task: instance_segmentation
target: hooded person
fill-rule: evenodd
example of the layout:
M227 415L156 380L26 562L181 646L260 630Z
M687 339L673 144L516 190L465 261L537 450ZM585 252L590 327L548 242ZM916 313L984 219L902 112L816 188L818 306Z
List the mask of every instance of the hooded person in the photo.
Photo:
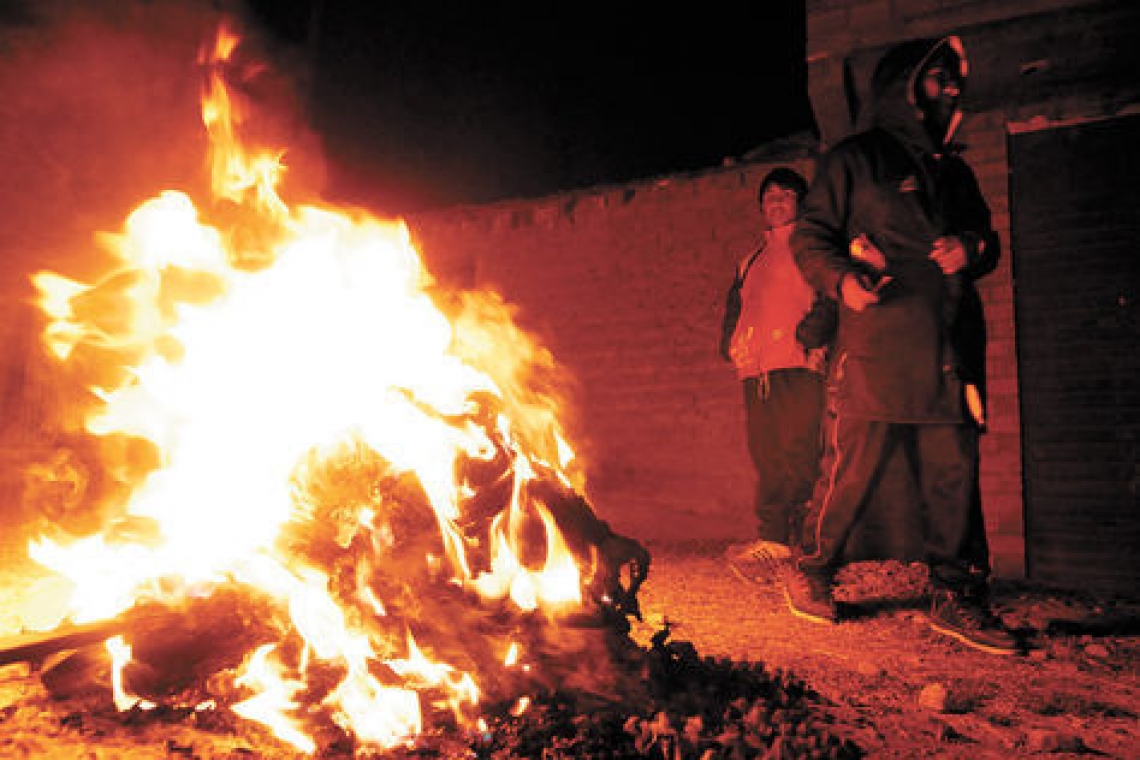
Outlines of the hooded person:
M869 493L893 452L904 448L915 465L925 557L934 586L931 627L979 649L999 653L1016 652L1016 642L987 608L988 566L972 529L976 487L977 425L971 423L965 388L980 371L976 353L963 350L977 342L970 319L977 319L973 280L995 268L1000 246L975 177L952 141L961 119L959 104L969 70L961 41L954 36L904 42L885 53L873 74L871 96L861 129L822 155L790 240L795 262L812 287L838 301L838 323L828 379L824 457L805 526L803 554L786 578L785 593L792 613L821 623L838 620L831 588L847 542L861 519Z

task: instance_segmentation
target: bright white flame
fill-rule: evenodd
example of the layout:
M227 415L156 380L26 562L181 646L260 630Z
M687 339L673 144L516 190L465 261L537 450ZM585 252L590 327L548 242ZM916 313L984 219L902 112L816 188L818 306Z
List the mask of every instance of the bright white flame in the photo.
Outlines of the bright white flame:
M128 693L123 684L123 670L131 659L131 647L124 642L122 636L115 636L110 638L105 642L105 646L112 658L112 690L114 702L118 710L125 711L137 707L144 710L153 709L157 706L153 703Z
M442 689L458 717L478 702L479 689L472 674L426 658L409 633L406 658L397 660L375 624L388 617L388 601L375 596L372 563L356 557L352 615L338 605L330 575L280 551L283 529L306 514L295 480L304 463L332 458L350 442L384 461L388 477L412 476L434 513L442 556L430 551L421 559L428 573L451 572L450 582L495 599L511 598L524 611L581 602L579 570L548 509L528 498L527 487L541 472L567 486L572 482L565 469L574 458L555 418L557 401L525 390L528 368L546 361L495 298L468 297L461 329L452 324L427 293L433 285L403 223L313 206L289 207L274 190L283 172L280 150L246 154L236 137L241 114L225 87L223 68L238 39L224 30L204 62L211 67L202 116L212 143L211 164L215 195L238 206L242 234L210 225L187 195L169 190L138 206L119 233L98 238L119 266L92 285L43 271L34 277L48 322L44 344L62 361L93 350L110 369L91 390L101 404L85 421L91 435L150 441L157 461L136 482L122 508L127 517L155 527L147 541L133 543L98 535L65 544L46 538L31 543L30 556L73 582L72 617L80 622L114 616L141 600L236 582L277 600L304 643L300 666L270 643L250 654L236 683L256 694L233 708L306 753L317 749L299 716L305 665L316 660L344 674L323 700L335 720L363 742L391 748L422 731L417 688ZM464 507L480 495L457 475L459 462L498 463L502 458L511 492L484 536L466 533ZM337 546L346 548L359 538L382 548L392 541L377 498L366 504L344 504L348 519L334 531ZM516 544L523 525L540 519L546 542L543 567L525 567ZM115 663L117 704L139 704L122 689L121 671L131 658L129 645L108 641ZM406 689L382 684L372 673L377 662L408 681ZM472 553L492 547L487 569L473 569ZM504 411L481 410L476 397L495 398ZM496 414L489 425L477 414Z
M305 687L302 682L282 677L269 658L276 646L271 644L257 648L251 657L244 674L235 681L236 685L249 688L257 692L255 696L232 707L233 712L248 719L258 721L269 727L275 736L308 753L315 751L316 744L302 729L299 722L283 717L300 706L293 697Z

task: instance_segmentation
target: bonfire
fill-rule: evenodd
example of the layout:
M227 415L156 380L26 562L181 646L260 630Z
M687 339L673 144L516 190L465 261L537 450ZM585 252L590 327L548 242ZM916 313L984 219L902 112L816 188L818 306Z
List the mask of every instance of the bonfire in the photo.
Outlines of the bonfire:
M646 650L628 636L651 558L640 542L612 531L589 504L583 467L565 430L557 365L493 291L442 293L422 262L405 224L353 209L287 203L285 150L242 143L244 113L227 80L240 37L225 24L202 52L202 121L208 136L212 196L201 208L184 191L168 190L138 205L118 232L97 237L116 266L87 283L47 270L33 276L45 322L43 345L66 375L87 381L82 432L115 487L101 489L101 525L81 536L44 534L29 545L30 558L70 582L66 612L53 628L0 646L0 662L32 661L46 690L59 699L84 698L94 714L112 711L128 723L175 718L215 731L253 724L299 754L365 755L424 752L459 757L781 757L797 748L820 757L851 757L858 753L812 722L809 690L789 676L756 665L704 660L684 642L670 642L667 623ZM65 486L76 476L68 453L37 464L35 478Z
M480 730L482 702L511 702L521 712L537 683L567 675L533 663L557 648L564 663L574 627L621 630L626 614L636 614L636 592L650 557L640 545L609 530L582 496L585 483L558 418L560 400L536 379L551 366L549 355L512 322L510 311L494 293L461 293L452 319L431 296L432 282L403 223L325 207L291 207L277 191L285 172L282 150L241 144L242 112L227 83L227 65L241 39L225 25L203 53L203 122L209 136L214 217L209 219L184 192L165 191L132 211L121 233L100 238L120 265L90 284L47 271L33 277L46 316L45 347L61 362L95 369L86 429L129 487L108 526L75 541L44 537L32 542L30 557L73 582L67 622L109 632L104 648L46 679L61 694L81 683L101 684L120 711L170 709L223 711L262 724L303 752L318 749L318 736L341 735L360 747L407 745L430 725Z

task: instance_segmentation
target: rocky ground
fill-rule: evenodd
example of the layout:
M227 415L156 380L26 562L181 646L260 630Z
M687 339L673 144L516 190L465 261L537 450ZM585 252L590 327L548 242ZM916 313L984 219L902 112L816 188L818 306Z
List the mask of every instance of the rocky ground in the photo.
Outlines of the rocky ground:
M722 544L679 546L652 546L654 565L640 594L645 620L633 628L634 639L646 646L668 626L671 642L690 642L700 655L736 663L763 663L769 672L793 674L813 691L813 709L824 715L831 732L857 745L865 756L875 758L1070 758L1085 757L1134 758L1140 756L1140 602L1007 583L996 586L997 611L1025 638L1026 653L1003 657L976 652L930 631L924 613L922 569L886 563L850 567L841 577L840 598L854 605L855 615L837 626L820 626L789 615L769 569ZM296 756L265 736L242 726L203 725L195 719L137 722L119 716L90 712L80 703L50 699L34 669L19 663L0 667L0 757L55 758L283 758ZM0 636L34 623L36 600L52 593L52 582L9 554L0 566Z
M844 570L836 597L852 604L853 618L831 627L800 620L787 612L780 587L761 563L740 559L733 547L709 546L653 547L655 562L642 596L648 632L668 617L676 637L694 641L701 651L790 669L817 690L838 723L871 757L910 758L1110 757L1140 758L1140 600L1107 598L1011 583L995 584L995 608L1006 623L1021 634L1028 648L1021 656L998 656L977 652L930 631L924 612L925 575L921 567L869 562Z

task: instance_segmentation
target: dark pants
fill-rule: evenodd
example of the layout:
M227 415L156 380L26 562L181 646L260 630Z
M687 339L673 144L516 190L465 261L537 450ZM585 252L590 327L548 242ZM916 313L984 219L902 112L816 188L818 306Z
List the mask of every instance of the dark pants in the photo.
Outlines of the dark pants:
M774 370L759 378L746 378L743 383L748 445L756 476L755 511L759 524L758 535L763 539L784 543L799 535L803 517L804 505L811 496L813 486L818 476L821 440L820 427L823 404L823 379L818 373L805 369Z
M920 497L914 508L920 510L924 553L935 586L965 591L985 582L986 568L979 564L987 561L984 537L979 544L980 512L976 483L977 431L964 424L901 424L850 418L840 415L829 416L823 460L804 531L804 553L798 564L803 571L831 575L842 563L845 546L883 472L885 463L902 448L909 448Z

